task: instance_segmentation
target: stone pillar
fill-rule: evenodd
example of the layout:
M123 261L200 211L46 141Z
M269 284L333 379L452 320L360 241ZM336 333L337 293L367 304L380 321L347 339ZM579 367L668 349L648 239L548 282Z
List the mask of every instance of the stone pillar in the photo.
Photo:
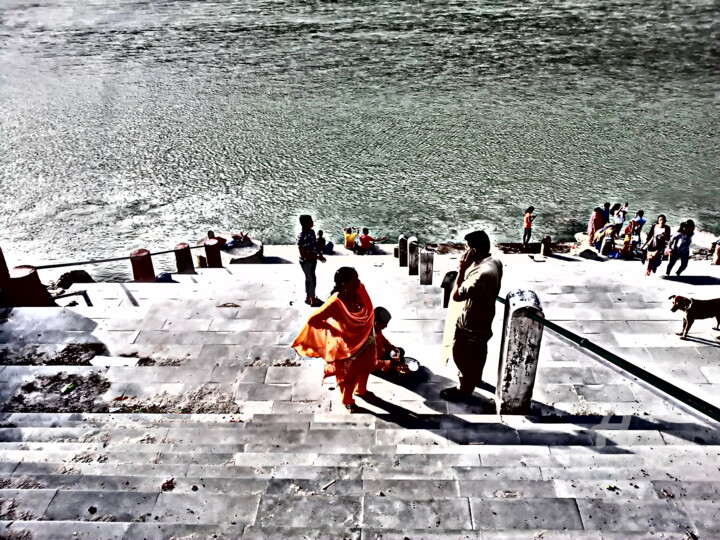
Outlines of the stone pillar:
M420 252L420 285L432 285L433 273L434 252L423 248Z
M440 287L443 289L443 308L447 308L449 304L449 299L457 277L458 271L450 271L445 274Z
M220 243L217 238L213 238L207 239L204 243L207 262L208 268L222 268L222 262L220 250Z
M398 238L398 244L399 266L402 267L408 267L408 253L407 248L408 242L408 238L405 234L401 234Z
M419 275L419 248L417 239L415 236L411 236L408 240L408 261L409 275Z
M134 281L139 282L155 282L155 274L151 256L149 251L143 248L134 250L130 253L133 276Z
M174 250L175 258L176 258L177 272L181 274L191 274L195 273L191 251L188 243L180 243L175 246Z
M525 316L530 313L543 317L541 305L535 292L527 290L516 290L508 293L505 307L503 328L496 394L496 405L498 414L523 414L529 411L532 397L544 325Z
M47 291L40 281L39 276L35 267L23 265L15 267L9 271L9 277L6 288L4 288L5 300L9 307L46 307L50 305L48 298Z
M551 238L548 234L542 238L540 249L540 255L548 258L551 254Z
M0 249L0 289L5 288L9 281L10 277L8 268L1 248Z

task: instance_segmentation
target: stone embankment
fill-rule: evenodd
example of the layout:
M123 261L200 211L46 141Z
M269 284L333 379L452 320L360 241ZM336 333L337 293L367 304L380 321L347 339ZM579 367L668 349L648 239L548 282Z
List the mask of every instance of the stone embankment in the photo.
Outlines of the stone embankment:
M321 383L322 362L295 357L288 345L312 309L303 304L303 276L296 264L242 265L174 277L180 283L91 283L74 286L88 290L93 306L5 309L0 327L0 537L22 539L255 538L591 539L720 538L720 433L716 425L546 330L544 335L533 402L529 416L496 415L492 400L501 330L498 315L483 386L469 403L442 402L437 393L455 381L454 369L439 362L443 329L441 277L457 265L457 255L436 255L433 285L421 287L391 256L333 257L318 267L319 293L329 293L333 271L340 265L355 265L373 300L394 314L386 335L424 366L415 376L403 379L371 376L370 387L378 399L360 403L364 413L350 416L340 405L332 379ZM677 339L680 317L669 310L669 294L720 298L720 268L693 260L684 279L645 278L640 263L584 261L565 255L545 259L507 254L502 294L519 287L536 290L547 318L718 404L720 350L711 321L696 321L688 341ZM293 262L295 249L266 246L266 255Z

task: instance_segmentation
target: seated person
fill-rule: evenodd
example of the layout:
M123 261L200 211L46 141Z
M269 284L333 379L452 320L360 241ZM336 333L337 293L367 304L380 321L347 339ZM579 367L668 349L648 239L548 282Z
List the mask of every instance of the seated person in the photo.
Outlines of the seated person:
M387 326L391 319L391 315L388 310L383 307L377 306L374 311L374 317L375 343L377 354L377 365L376 369L381 369L384 371L403 372L405 365L403 361L405 354L404 349L396 347L387 340L382 332Z
M330 241L326 241L323 235L323 231L319 230L317 234L317 240L318 252L322 254L329 254L333 253L334 244Z
M375 248L375 243L383 241L387 238L385 237L378 238L376 239L369 235L369 230L366 228L362 228L362 233L359 238L359 247L356 252L359 254L366 254L374 252Z
M224 245L221 249L229 249L241 247L245 247L252 246L252 241L247 233L240 232L240 234L231 234L231 240Z
M356 238L358 235L358 229L355 227L347 227L343 229L344 239L344 247L350 250L355 251L356 247Z

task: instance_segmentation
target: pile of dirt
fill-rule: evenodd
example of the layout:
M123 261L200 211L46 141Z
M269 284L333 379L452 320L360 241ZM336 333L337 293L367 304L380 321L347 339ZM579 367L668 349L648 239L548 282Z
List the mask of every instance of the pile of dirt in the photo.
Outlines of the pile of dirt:
M239 407L233 400L232 394L220 392L217 388L212 385L205 384L192 392L180 395L171 394L164 392L150 399L140 399L133 397L121 396L112 402L109 411L115 413L133 413L166 414L176 413L185 414L216 414L235 413L239 412Z
M29 345L0 351L0 362L5 365L63 366L67 365L76 366L89 366L91 361L96 355L108 355L107 347L101 343L81 343L67 345L58 352L41 351L39 345Z
M21 385L14 396L2 406L2 412L44 413L89 412L108 412L108 403L97 402L98 397L106 392L110 387L110 383L103 375L94 372L88 375L65 373L57 373L51 376L40 376Z

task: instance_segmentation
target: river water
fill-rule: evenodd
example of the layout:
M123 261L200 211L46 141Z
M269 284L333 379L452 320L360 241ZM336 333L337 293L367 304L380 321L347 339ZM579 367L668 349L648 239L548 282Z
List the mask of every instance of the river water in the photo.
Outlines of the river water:
M720 232L720 193L718 127L718 13L714 0L647 1L642 0L344 1L2 0L0 9L0 244L10 264L35 264L124 255L138 246L158 250L200 238L207 229L247 231L267 243L291 243L300 213L311 213L329 238L335 239L343 225L369 226L372 233L395 237L402 232L416 234L421 242L458 241L468 229L487 228L494 240L519 240L522 210L532 204L538 209L534 232L565 240L583 228L594 205L625 201L651 215L666 212L672 225L692 217L701 229ZM105 278L126 270L127 263L90 271Z

